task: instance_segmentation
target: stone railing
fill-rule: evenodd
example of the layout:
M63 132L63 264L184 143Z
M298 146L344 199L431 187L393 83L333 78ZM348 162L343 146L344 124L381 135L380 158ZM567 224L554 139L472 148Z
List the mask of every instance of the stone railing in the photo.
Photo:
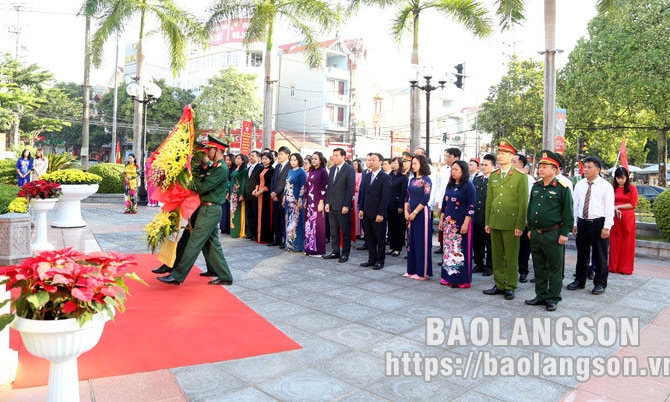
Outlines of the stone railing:
M0 265L12 265L17 263L31 255L30 245L31 241L31 235L30 216L27 214L9 213L0 215ZM0 331L0 384L6 384L10 383L14 380L18 363L18 356L16 351L9 348L9 328ZM3 301L10 298L10 292L6 290L5 285L0 285L0 300ZM9 303L0 310L0 314L9 313L10 309Z

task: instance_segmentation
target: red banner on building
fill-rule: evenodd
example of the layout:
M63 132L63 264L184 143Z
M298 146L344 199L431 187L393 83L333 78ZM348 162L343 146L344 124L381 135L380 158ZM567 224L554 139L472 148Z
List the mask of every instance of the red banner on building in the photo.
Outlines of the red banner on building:
M249 154L251 150L252 132L252 122L248 121L243 121L242 125L242 129L240 145L240 153L245 155Z

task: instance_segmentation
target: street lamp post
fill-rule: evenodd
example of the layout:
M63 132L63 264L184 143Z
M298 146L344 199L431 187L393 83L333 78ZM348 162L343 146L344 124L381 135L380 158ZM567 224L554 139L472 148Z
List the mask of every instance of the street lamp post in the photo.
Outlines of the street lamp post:
M445 80L438 81L439 86L435 86L431 85L430 81L432 77L427 75L427 76L422 77L426 80L426 84L422 86L417 85L417 81L413 80L409 81L411 85L411 88L417 88L425 91L426 95L426 155L429 159L430 155L430 94L433 90L440 89L444 89L446 82Z
M160 98L162 91L155 83L144 83L142 84L132 83L127 86L126 91L128 95L136 102L141 103L143 108L142 137L141 142L142 146L139 160L140 164L140 186L138 190L138 205L143 206L148 205L148 195L145 180L146 148L147 126L147 113L148 105L155 102Z

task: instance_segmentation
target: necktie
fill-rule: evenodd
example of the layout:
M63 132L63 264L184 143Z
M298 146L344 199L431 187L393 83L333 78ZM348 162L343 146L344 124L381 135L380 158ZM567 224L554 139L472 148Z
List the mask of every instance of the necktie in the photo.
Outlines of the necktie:
M337 165L333 179L333 181L335 181L338 175L340 167L338 166Z
M277 166L276 170L280 172L281 172L282 168L282 164L280 162Z
M588 219L590 201L591 195L591 191L593 182L588 181L588 185L589 185L585 198L584 206L583 211L583 219Z
M371 186L374 181L375 175L375 174L371 172L370 174L371 178L370 180L370 184Z

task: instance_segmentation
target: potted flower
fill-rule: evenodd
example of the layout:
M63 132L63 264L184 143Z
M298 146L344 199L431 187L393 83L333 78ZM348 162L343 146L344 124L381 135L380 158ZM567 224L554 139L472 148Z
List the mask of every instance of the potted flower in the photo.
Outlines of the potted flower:
M24 184L21 188L18 194L18 197L22 197L30 201L34 199L36 200L55 199L59 197L62 194L61 185L55 182L49 182L45 180L37 180Z
M51 226L64 228L81 227L87 226L81 215L81 200L97 192L99 183L103 180L100 176L76 169L64 169L41 175L41 179L61 184L62 195L59 200L57 211L57 215Z
M55 247L47 241L47 219L46 214L49 210L53 209L62 193L61 186L59 183L49 182L45 180L37 180L24 184L18 194L21 199L27 200L30 204L31 209L37 211L37 217L35 241L31 245L31 250L53 250Z
M123 273L124 269L135 263L131 257L115 252L85 254L68 248L60 250L43 252L16 265L0 268L0 276L8 277L1 284L6 283L9 289L14 289L11 300L12 314L0 315L0 330L9 324L20 333L27 350L33 355L51 360L49 380L48 400L79 400L78 374L76 361L77 357L97 344L106 321L113 317L115 309L124 312L124 304L128 291L123 278L129 278L145 283L134 273ZM6 304L8 300L0 303L0 307Z

